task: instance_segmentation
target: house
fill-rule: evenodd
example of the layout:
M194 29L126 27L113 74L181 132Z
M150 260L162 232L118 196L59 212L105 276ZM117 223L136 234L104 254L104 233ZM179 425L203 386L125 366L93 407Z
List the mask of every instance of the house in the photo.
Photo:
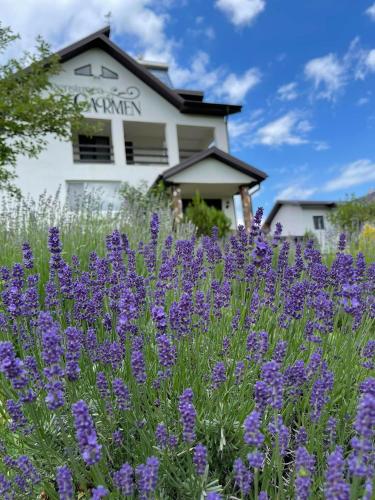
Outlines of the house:
M308 233L314 235L319 242L323 250L329 249L330 238L333 234L334 230L329 220L329 213L336 207L336 203L332 201L314 201L292 200L277 200L266 219L263 227L266 232L273 233L278 222L282 223L283 229L282 236L296 241L300 240Z
M251 202L249 190L257 186L267 178L265 173L231 155L229 151L227 117L242 110L240 105L206 102L202 91L173 88L166 64L136 60L111 41L110 28L106 27L59 51L62 72L52 78L53 83L72 95L75 102L89 101L89 108L84 119L98 131L89 135L82 130L76 133L71 143L49 138L47 148L36 160L20 156L16 169L18 177L17 182L23 193L28 193L35 198L45 190L52 195L60 188L62 200L73 208L85 191L100 190L104 205L115 207L120 203L117 193L122 181L135 186L145 180L149 186L162 179L171 193L176 218L181 217L183 209L198 190L207 203L223 210L230 219L234 229L237 225L233 197L240 194L246 223L249 227L251 215Z

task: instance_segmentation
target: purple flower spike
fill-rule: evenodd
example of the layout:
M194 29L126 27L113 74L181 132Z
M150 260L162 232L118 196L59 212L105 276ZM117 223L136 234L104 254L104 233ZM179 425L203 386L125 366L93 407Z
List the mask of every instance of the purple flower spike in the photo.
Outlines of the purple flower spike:
M211 377L213 389L216 389L226 381L225 364L222 362L217 362L212 371L212 379Z
M350 486L345 482L344 477L345 462L343 458L343 452L342 448L338 446L328 457L327 463L325 491L324 489L326 500L349 500L350 496Z
M264 435L260 432L261 420L261 415L258 411L254 411L249 414L244 423L244 440L246 444L256 447L260 447L263 443L264 439Z
M141 464L136 468L137 482L139 492L141 500L148 500L155 491L157 485L159 464L159 461L156 457L152 456L147 459L146 464Z
M91 500L99 500L102 498L106 497L109 493L107 489L104 486L100 485L99 486L93 489L92 492Z
M141 349L137 342L133 341L133 347L131 357L131 363L133 375L137 382L141 384L145 383L147 378L145 367L145 363L143 354Z
M76 433L76 437L80 450L83 459L87 465L93 465L99 461L101 457L101 445L98 444L96 432L93 421L90 415L87 404L82 399L76 403L72 405L72 410Z
M158 350L159 357L159 361L162 367L169 368L175 364L176 360L176 348L172 342L166 334L161 334L156 339Z
M56 477L56 481L58 486L59 500L74 500L74 489L72 477L70 469L65 465L57 468Z
M180 397L179 402L180 421L181 421L183 429L183 440L189 443L195 440L195 431L196 411L192 403L193 395L193 391L189 388L187 388Z
M307 450L303 447L299 447L296 452L296 468L295 491L297 500L308 500L310 496L310 490L312 481L312 477L315 469L315 460L314 456L310 455Z
M246 496L250 492L252 480L252 475L249 469L248 469L240 458L239 458L234 461L233 469L235 481L235 485L239 488L243 496Z
M115 396L118 409L124 411L129 410L131 405L130 402L130 393L128 387L124 383L122 379L118 378L113 380L113 391Z
M16 357L13 344L10 342L6 341L4 342L0 342L0 372L4 374L11 383L14 389L22 389L27 385L28 381L27 372L23 367L23 363L20 359Z
M168 442L168 435L166 426L163 424L158 424L156 430L155 435L157 442L158 446L162 449L163 449L167 446Z
M193 462L195 466L197 474L202 476L205 472L206 467L207 463L207 449L203 444L199 443L195 446L194 451Z
M118 471L114 473L113 477L115 486L119 489L122 495L127 496L132 496L134 492L134 471L129 463L125 463Z

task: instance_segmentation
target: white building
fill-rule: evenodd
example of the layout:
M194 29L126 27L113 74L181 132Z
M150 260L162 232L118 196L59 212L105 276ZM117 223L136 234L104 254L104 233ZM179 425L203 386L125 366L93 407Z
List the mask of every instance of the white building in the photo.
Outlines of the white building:
M150 186L157 180L162 180L171 188L176 216L180 216L183 205L198 191L207 202L222 209L232 222L232 227L236 226L233 196L240 193L247 225L250 221L252 204L247 189L257 186L267 177L265 173L229 155L227 116L241 111L241 106L228 104L205 102L203 92L174 89L168 75L168 66L164 64L136 61L110 40L110 28L105 28L59 51L62 70L52 81L70 93L77 102L89 98L90 108L84 118L98 126L99 132L92 137L77 133L72 143L51 139L46 150L36 159L20 158L17 166L18 184L24 194L28 193L35 198L45 190L52 195L61 187L62 200L72 204L84 191L99 188L107 201L116 204L116 192L123 181L136 186L143 180Z
M330 242L330 237L333 235L334 229L330 223L328 215L336 207L336 203L331 201L308 201L286 200L277 200L273 207L264 224L264 229L272 233L275 231L276 223L280 222L283 227L282 236L295 240L301 240L307 233L315 235L323 250L327 250Z

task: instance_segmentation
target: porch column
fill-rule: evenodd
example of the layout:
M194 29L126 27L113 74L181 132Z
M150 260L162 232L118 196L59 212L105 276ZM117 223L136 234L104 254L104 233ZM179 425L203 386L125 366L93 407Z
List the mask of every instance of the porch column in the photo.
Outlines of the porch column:
M181 188L177 185L172 185L171 188L171 192L172 202L171 202L173 218L175 224L177 224L181 222L183 217L183 211L181 195Z
M250 231L252 217L251 198L249 194L248 188L245 186L240 186L239 188L241 197L244 222L245 227L248 232Z
M168 153L169 165L173 166L179 163L179 150L178 141L177 128L176 124L172 122L173 123L167 123L165 130L166 144L168 149Z

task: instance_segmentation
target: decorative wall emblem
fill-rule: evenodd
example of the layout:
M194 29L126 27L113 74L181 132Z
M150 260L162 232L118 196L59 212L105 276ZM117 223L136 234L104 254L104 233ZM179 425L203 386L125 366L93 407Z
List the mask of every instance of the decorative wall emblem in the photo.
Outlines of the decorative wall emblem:
M75 103L87 101L89 103L88 110L89 112L109 114L118 114L130 116L137 116L141 115L141 103L140 99L141 93L137 87L133 86L129 86L123 90L113 87L109 90L98 87L83 87L76 85L57 85L72 95Z

